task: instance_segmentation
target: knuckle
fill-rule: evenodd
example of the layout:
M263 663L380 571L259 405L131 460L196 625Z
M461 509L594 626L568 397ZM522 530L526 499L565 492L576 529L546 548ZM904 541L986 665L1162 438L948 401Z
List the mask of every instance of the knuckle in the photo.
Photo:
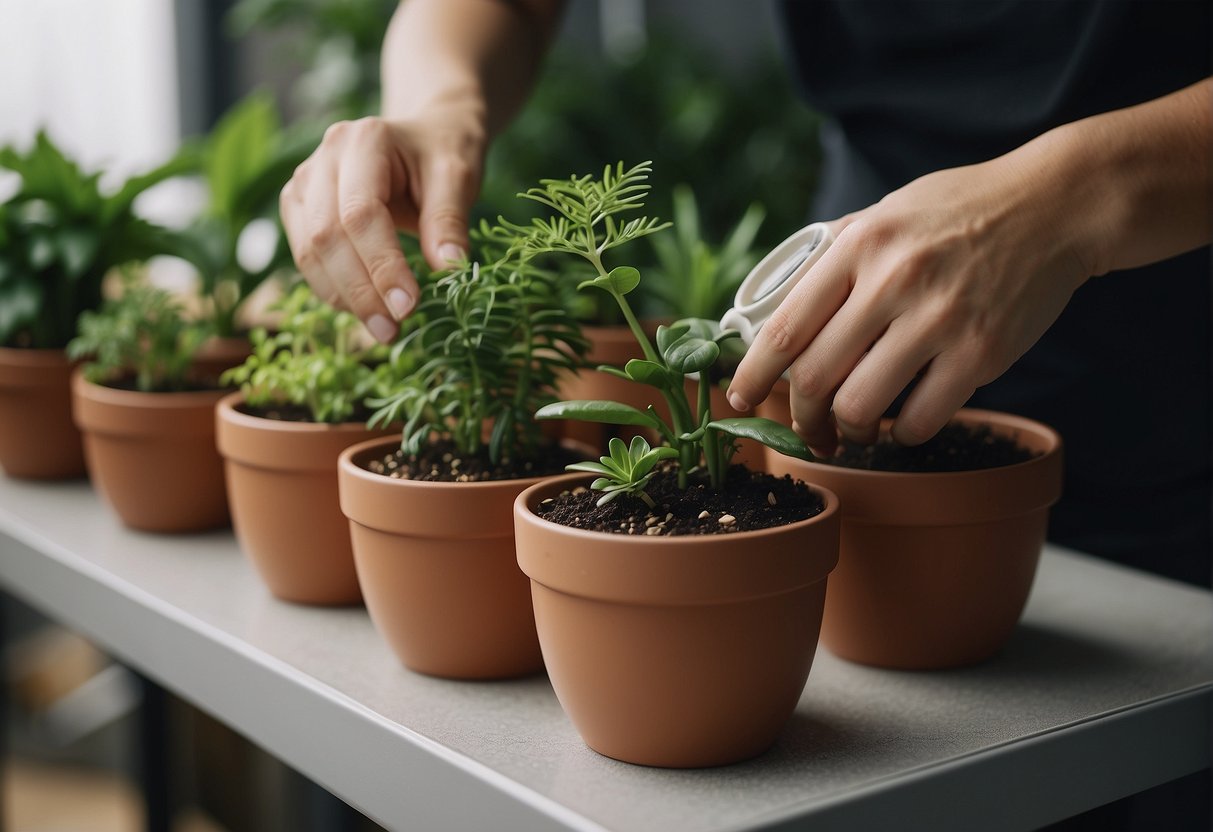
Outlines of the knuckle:
M823 374L818 367L804 361L794 363L790 371L790 382L792 390L801 397L808 398L817 398L827 389Z
M367 270L373 283L377 286L382 285L394 285L402 270L403 262L403 255L398 251L389 250L371 255L366 262Z
M879 421L879 416L869 398L861 392L843 389L836 395L833 402L833 411L838 422L854 429L865 429L873 426Z
M772 350L778 353L788 353L793 349L795 341L795 328L789 314L781 308L777 308L771 315L764 326L762 331L766 338L768 344Z
M328 223L312 227L307 234L303 249L311 254L319 255L319 253L329 250L334 244L338 236L338 230Z
M359 137L373 141L380 141L386 138L388 131L388 127L381 118L373 116L365 116L350 123L350 132Z
M350 308L360 317L364 319L372 314L383 312L382 305L377 292L370 282L363 280L349 282L345 286L344 297Z
M351 129L352 123L348 121L338 121L330 125L325 130L323 136L322 143L327 144L331 144L342 141L349 133Z
M942 426L934 417L916 411L904 412L895 420L892 430L893 438L902 445L919 445L925 442L935 435Z
M347 200L339 208L339 221L346 230L355 233L361 233L371 226L374 220L376 212L376 206L370 200L360 197Z

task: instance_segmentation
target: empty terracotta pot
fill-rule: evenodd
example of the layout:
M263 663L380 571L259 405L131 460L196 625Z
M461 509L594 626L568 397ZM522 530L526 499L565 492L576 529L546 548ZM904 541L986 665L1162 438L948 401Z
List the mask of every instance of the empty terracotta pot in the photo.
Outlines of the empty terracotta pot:
M827 579L837 560L839 525L838 499L826 489L813 487L825 500L825 510L813 518L777 528L723 535L664 537L618 535L574 529L542 519L534 511L541 501L592 479L573 474L531 486L515 501L514 514L519 565L531 579L535 617L547 670L558 699L586 743L597 752L627 762L662 767L701 767L732 763L758 755L774 743L795 708L810 671L817 644Z
M831 578L822 631L822 643L842 659L888 668L923 670L961 666L981 661L996 653L1011 634L1022 613L1032 585L1046 531L1049 507L1060 498L1062 477L1062 444L1057 432L1033 420L990 411L961 410L955 421L988 425L996 435L1009 437L1039 455L1026 462L998 468L948 473L913 473L858 470L787 458L768 450L768 467L772 473L787 474L832 489L842 502L842 528L839 565Z
M83 476L86 470L80 432L72 420L70 379L73 367L62 350L47 350L0 348L0 467L10 477L28 479L68 479Z
M73 416L84 436L85 457L91 481L127 527L154 532L191 532L225 526L229 521L222 462L215 445L214 405L227 392L222 390L174 393L148 393L111 388L87 381L79 371L72 378Z
M512 512L513 498L540 478L464 483L424 482L392 478L366 470L366 463L399 447L398 440L368 440L342 452L339 465L340 504L347 518L363 597L374 624L406 667L428 675L464 679L506 678L538 672L543 665L531 609L530 586L515 560Z
M389 436L399 430L368 430L363 423L329 424L285 421L259 417L238 410L244 395L237 393L222 398L215 410L217 447L224 459L229 504L236 537L271 593L280 599L298 603L324 605L354 604L361 601L347 521L340 508L337 475L338 456L345 448L371 438Z

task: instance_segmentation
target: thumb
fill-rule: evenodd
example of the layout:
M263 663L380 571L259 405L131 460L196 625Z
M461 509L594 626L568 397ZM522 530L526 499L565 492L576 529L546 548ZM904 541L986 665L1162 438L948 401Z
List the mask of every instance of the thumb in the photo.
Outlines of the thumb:
M477 190L478 178L475 170L465 162L455 157L434 158L424 170L421 185L422 196L419 217L419 233L422 250L429 265L435 269L445 269L454 261L462 259L468 251L468 215Z

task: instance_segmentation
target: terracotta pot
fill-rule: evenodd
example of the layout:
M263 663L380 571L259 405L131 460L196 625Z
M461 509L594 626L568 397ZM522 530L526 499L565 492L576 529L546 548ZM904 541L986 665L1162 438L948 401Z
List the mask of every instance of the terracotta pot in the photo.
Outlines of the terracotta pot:
M70 380L73 367L62 350L47 350L0 348L0 466L9 477L28 479L68 479L83 476L86 470L80 432L72 421Z
M533 512L542 500L590 479L580 474L544 481L524 491L515 502L514 513L519 566L531 579L535 617L548 673L561 704L587 744L599 753L632 763L669 767L698 767L726 764L756 756L774 743L799 700L815 654L828 575L837 561L839 526L838 498L823 488L814 488L827 502L823 514L779 528L714 536L638 537L577 530L541 519Z
M513 498L541 478L469 483L439 483L394 479L365 470L366 462L395 448L399 440L371 440L344 450L339 461L340 504L349 524L358 576L367 608L375 625L406 668L430 675L460 679L513 677L538 672L543 666L531 608L530 587L515 561L512 512Z
M148 393L116 389L88 382L78 370L72 377L72 407L75 421L83 433L87 467L94 485L127 526L144 531L165 532L200 531L227 525L228 517L222 461L215 446L214 404L227 392L222 390L178 393Z
M337 460L343 449L368 439L398 434L399 430L368 430L362 422L333 425L262 418L238 411L244 395L236 393L224 397L216 408L216 435L218 448L225 461L228 500L235 532L242 548L273 595L289 602L324 605L354 604L361 601L347 522L340 509L337 478Z
M823 645L844 659L880 667L923 670L961 666L984 660L998 651L1012 633L1027 601L1044 541L1049 507L1060 498L1062 475L1062 440L1052 429L1028 419L989 411L961 410L955 419L966 424L988 424L994 433L1012 438L1040 456L1016 465L966 472L936 473L876 472L795 460L767 451L771 473L786 474L835 490L842 503L842 529L839 565L831 580L822 632Z

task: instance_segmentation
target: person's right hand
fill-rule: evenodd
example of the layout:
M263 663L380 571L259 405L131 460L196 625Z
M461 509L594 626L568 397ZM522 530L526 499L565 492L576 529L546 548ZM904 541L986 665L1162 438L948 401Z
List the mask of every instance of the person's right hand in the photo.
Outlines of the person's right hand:
M451 108L408 121L371 117L331 125L317 150L298 167L280 195L280 214L296 264L317 295L325 301L354 312L378 341L390 342L398 333L398 323L415 308L420 288L401 251L396 229L418 234L426 261L435 269L444 268L468 251L468 213L479 189L486 138L481 119L474 113Z

